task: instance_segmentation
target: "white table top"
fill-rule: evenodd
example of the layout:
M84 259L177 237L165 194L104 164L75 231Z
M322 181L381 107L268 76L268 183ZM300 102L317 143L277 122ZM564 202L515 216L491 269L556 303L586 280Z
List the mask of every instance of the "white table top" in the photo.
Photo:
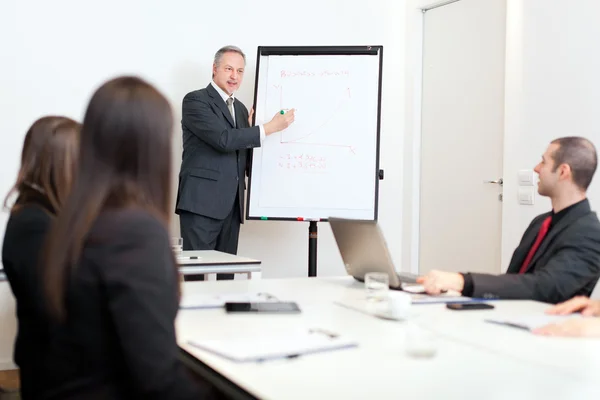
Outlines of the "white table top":
M179 265L179 270L182 275L190 275L220 273L242 273L261 272L261 261L254 259L212 250L204 250L200 251L183 251L180 256L176 258Z
M227 265L222 265L194 266L180 266L179 271L181 274L186 276L191 275L198 275L218 273L242 273L261 272L262 270L259 265Z
M176 257L177 261L180 267L179 270L184 275L219 273L238 273L261 272L261 261L254 259L212 250L204 250L202 251L184 251L181 253L182 257ZM6 275L0 267L0 281L6 280Z
M197 266L220 265L260 265L262 261L254 259L217 251L213 250L203 250L199 251L185 251L181 252L181 256L176 257L177 261L180 266Z
M181 252L181 256L176 258L179 265L179 272L183 275L211 274L261 272L260 261L255 259L222 252L214 250L187 250Z
M492 351L532 365L542 365L553 368L563 374L587 379L600 383L600 339L570 338L554 338L540 337L523 330L488 323L483 320L492 315L496 318L506 316L542 314L550 305L531 301L507 301L490 302L496 305L496 310L491 314L484 311L461 312L454 315L444 310L436 310L428 313L426 325L439 334L452 339L468 343L474 346L483 347Z
M413 322L435 331L438 353L433 359L415 359L405 353L406 321L381 320L332 303L363 291L363 285L348 277L331 279L309 278L277 280L271 279L231 281L187 282L184 287L186 293L223 293L268 292L283 300L297 301L303 312L298 315L227 315L223 309L180 311L177 321L178 340L181 347L233 382L258 398L279 399L333 398L358 399L396 399L400 398L429 399L560 399L591 398L600 394L600 341L536 337L525 331L484 323L483 318L504 313L529 314L546 309L545 305L532 302L494 302L496 310L459 312L447 310L443 304L413 305ZM269 332L285 333L308 328L326 329L358 340L359 348L312 355L290 360L271 361L263 363L235 363L187 345L187 339L216 339L244 333L259 336Z

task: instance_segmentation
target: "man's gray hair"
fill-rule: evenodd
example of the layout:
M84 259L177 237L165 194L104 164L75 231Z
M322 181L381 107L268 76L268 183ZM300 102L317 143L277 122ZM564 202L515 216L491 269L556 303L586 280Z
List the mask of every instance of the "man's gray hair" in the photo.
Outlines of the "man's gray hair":
M215 54L214 60L214 64L219 67L222 57L225 53L232 52L240 54L243 58L244 60L244 64L246 63L246 59L245 55L241 49L239 47L231 45L227 45L219 49Z

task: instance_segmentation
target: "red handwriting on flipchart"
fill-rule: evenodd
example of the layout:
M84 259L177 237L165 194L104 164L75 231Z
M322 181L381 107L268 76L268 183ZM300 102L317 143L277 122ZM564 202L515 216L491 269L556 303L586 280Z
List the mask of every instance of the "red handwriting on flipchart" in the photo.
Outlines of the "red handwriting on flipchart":
M304 70L290 71L282 70L281 73L281 78L285 78L304 77L312 77L316 76L316 73L314 72Z
M278 168L286 170L307 171L317 171L324 172L327 168L327 161L325 157L317 155L305 153L294 154L288 153L286 154L280 155L278 162Z
M346 76L350 75L350 72L347 70L326 70L321 73L321 76Z
M311 77L341 77L350 75L350 71L346 70L325 70L319 71L295 70L281 70L280 75L281 78Z

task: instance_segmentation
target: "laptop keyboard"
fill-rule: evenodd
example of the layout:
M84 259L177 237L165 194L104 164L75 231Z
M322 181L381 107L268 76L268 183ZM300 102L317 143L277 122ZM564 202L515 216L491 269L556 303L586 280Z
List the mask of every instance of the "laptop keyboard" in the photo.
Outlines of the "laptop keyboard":
M410 273L406 273L402 272L403 273L397 273L397 275L401 282L406 283L414 283L418 282L416 280L418 276L418 275Z

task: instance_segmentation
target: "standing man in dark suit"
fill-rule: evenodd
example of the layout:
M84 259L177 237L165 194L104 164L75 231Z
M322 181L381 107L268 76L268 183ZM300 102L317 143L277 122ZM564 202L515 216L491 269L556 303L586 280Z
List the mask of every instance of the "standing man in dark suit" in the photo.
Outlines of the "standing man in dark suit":
M236 46L227 46L218 50L214 58L211 83L205 88L188 93L183 100L182 110L183 154L175 212L179 215L184 250L216 250L233 254L237 253L239 231L243 218L245 179L250 149L260 146L265 137L288 127L294 120L294 110L277 114L267 124L251 127L253 110L249 115L247 108L233 95L242 83L246 61L244 53ZM217 279L233 279L233 274L218 274Z
M506 274L496 275L473 273L454 273L433 271L418 279L428 293L437 294L445 290L455 290L466 296L482 298L528 299L552 303L563 302L576 295L589 296L600 275L600 223L595 213L591 211L586 192L597 167L597 155L595 147L589 140L579 137L567 137L553 140L535 169L539 177L538 190L540 195L549 197L552 203L552 211L536 217L525 232L519 245L515 250Z

